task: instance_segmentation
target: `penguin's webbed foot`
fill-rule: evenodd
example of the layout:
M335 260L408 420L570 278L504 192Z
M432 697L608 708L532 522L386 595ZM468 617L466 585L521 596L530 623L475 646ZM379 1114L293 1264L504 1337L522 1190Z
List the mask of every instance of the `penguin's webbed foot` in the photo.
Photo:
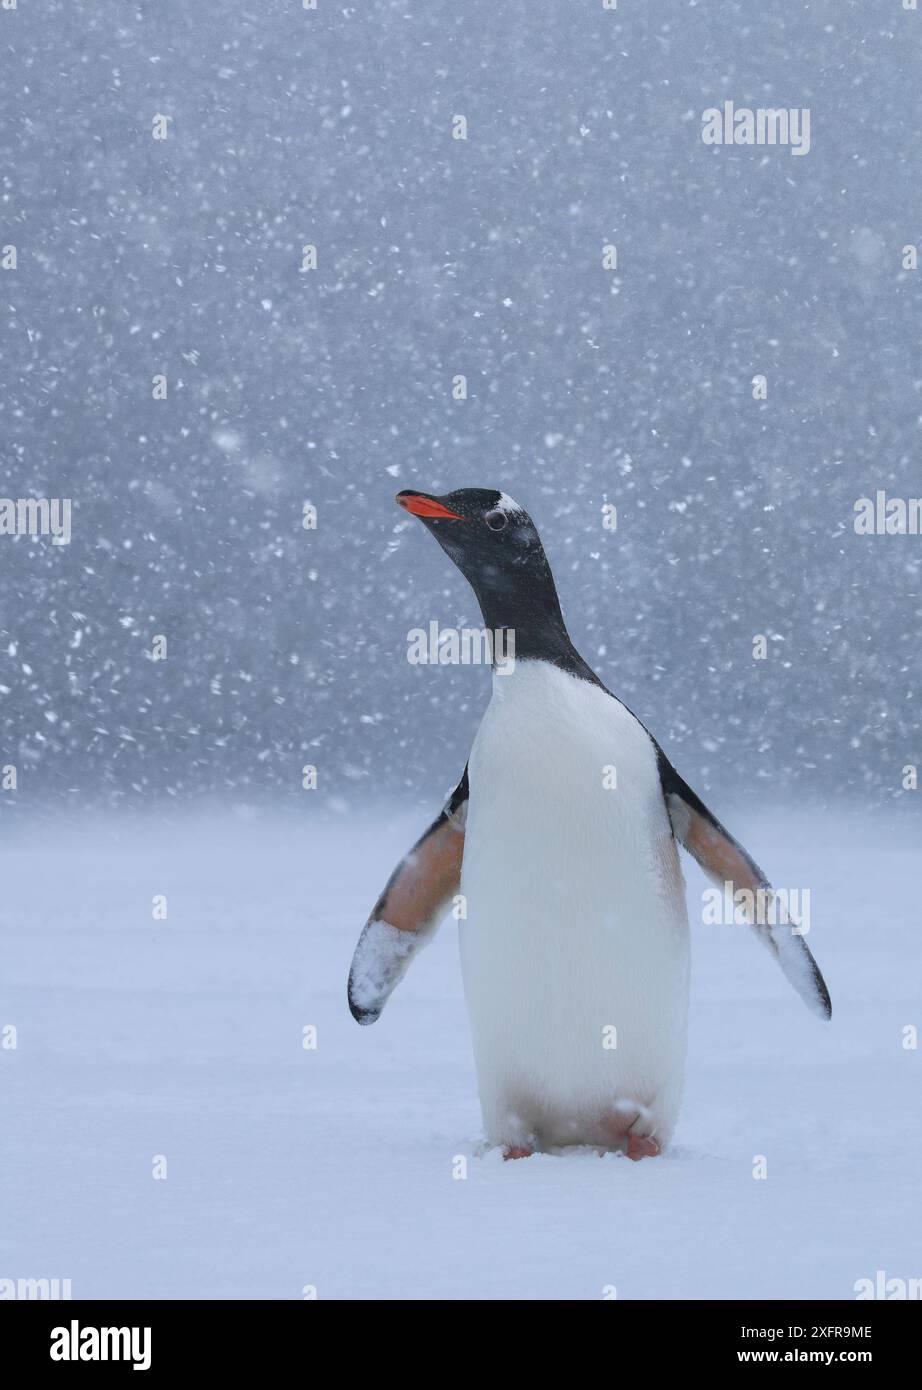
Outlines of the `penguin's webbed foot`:
M658 1156L661 1151L659 1145L653 1138L632 1133L628 1135L627 1155L631 1160L638 1161L643 1158Z

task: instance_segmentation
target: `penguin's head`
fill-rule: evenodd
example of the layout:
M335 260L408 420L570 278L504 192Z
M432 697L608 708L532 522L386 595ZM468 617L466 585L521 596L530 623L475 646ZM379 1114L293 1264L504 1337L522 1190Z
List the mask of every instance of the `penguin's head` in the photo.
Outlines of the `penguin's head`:
M469 582L478 600L486 627L496 633L501 630L514 633L516 656L547 660L579 670L585 679L597 679L574 650L562 616L553 577L538 531L526 511L506 494L496 489L459 489L440 496L404 490L394 500L409 513L418 517Z
M408 512L419 518L466 577L480 598L487 592L495 595L514 586L520 588L530 572L542 576L550 572L538 532L525 510L505 493L492 489L464 488L439 496L406 490L397 494L395 501Z

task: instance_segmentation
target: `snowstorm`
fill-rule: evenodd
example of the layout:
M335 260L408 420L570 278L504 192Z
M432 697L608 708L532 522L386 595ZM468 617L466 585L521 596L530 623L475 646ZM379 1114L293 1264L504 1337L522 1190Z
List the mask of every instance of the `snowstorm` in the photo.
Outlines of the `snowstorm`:
M900 0L463 0L264 1L0 0L0 1167L0 1298L23 1279L68 1280L74 1299L845 1299L866 1281L919 1277L919 875L922 642L920 13ZM458 961L459 914L447 915L370 1030L351 1017L345 984L358 938L391 874L458 786L494 688L510 697L528 664L492 635L432 502L490 489L504 518L527 513L543 544L573 648L804 920L833 1002L831 1021L812 1017L744 921L710 918L700 854L682 855L691 946L688 1055L675 1135L654 1160L552 1143L506 1163L481 1115L485 1060L470 1047L471 983ZM572 763L535 741L529 805L557 795ZM482 778L519 744L495 738ZM577 906L564 929L579 951Z

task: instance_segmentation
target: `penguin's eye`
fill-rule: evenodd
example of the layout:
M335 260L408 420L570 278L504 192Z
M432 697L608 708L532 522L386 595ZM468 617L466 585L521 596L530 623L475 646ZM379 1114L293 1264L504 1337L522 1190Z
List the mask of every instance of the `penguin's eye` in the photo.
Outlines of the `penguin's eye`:
M495 532L499 532L505 529L508 523L508 515L504 512L497 509L486 514L484 518L485 522L489 529Z

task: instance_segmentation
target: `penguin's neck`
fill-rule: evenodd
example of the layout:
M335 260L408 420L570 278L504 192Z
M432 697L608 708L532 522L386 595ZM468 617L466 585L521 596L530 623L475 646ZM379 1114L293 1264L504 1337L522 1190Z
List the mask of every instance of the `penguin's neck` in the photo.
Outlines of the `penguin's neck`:
M510 584L499 577L493 582L485 581L474 586L485 625L492 633L494 641L494 667L499 653L507 663L512 656L517 660L544 660L582 678L598 683L598 679L573 645L564 621L554 580L547 560L539 568L521 572L518 583Z

